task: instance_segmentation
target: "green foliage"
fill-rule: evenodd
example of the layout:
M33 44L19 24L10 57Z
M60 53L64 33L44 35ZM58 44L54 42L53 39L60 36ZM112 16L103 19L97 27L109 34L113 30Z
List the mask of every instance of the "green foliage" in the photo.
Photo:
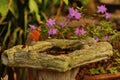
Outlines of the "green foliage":
M105 67L99 66L98 68L94 68L90 69L91 74L94 74L92 75L103 73L104 74L108 72L103 68Z
M2 24L0 28L1 29L0 36L3 42L2 43L3 47L1 48L5 48L6 46L6 41L7 43L10 38L12 30L13 31L14 31L14 27L13 29L14 25L12 25L16 23L15 19L16 20L18 20L19 15L18 10L17 1L15 0L8 0L10 1L6 0L0 0L0 10L1 18L0 19L7 19L2 23L0 23L1 24ZM8 48L8 45L7 46Z
M7 40L10 35L11 29L10 30L11 26L11 21L9 21L8 24L8 29L6 30L8 30L4 38L3 43L3 45L4 47Z
M96 75L94 74L99 74L99 70L94 68L90 69L91 74Z
M105 67L99 66L98 69L100 72L104 74L108 72L103 68Z
M117 33L113 33L115 34L111 36L111 40L114 41L120 41L120 32L115 32Z
M9 7L8 2L7 0L0 0L0 13L2 17L5 17L7 15L8 11L8 5Z
M118 64L120 64L120 59L118 58L115 59ZM120 53L117 55L120 56Z
M9 10L13 15L15 18L18 18L18 7L17 9L16 1L14 0L8 0L10 1L6 0L0 0L0 15L1 13L2 17L6 17L6 16L8 13Z
M39 10L37 3L36 4L35 0L29 0L29 5L30 13L35 13L35 16L37 20L38 21L42 20L40 19Z
M16 0L9 0L9 9L14 17L17 19L19 15L18 10L17 4Z
M9 43L12 46L18 44L23 44L25 39L26 39L28 26L29 24L33 24L33 23L39 26L40 25L39 22L41 19L43 20L47 19L47 16L45 15L49 15L45 13L51 12L53 11L50 11L51 9L57 7L54 5L58 5L60 4L60 0L51 0L53 1L47 0L26 0L28 1L24 0L0 0L0 16L1 14L0 20L4 21L2 22L0 22L1 25L0 30L0 34L1 40L4 42L1 42L3 46L1 47L3 48L7 48ZM68 0L64 0L64 2L67 6L68 4ZM17 41L18 35L20 40L18 42L18 39ZM42 30L45 31L47 30ZM50 14L52 13L48 13Z
M104 20L102 21L101 22L101 27L102 25L101 29L101 33L102 31L105 32L107 33L105 34L113 34L114 32L112 28L112 24L109 22Z
M88 4L89 0L79 0L82 4L84 6Z
M14 30L13 35L14 37L13 40L11 41L11 44L13 46L13 44L15 44L18 41L20 45L20 43L22 43L22 39L20 39L22 37L22 33L19 32L22 32L22 29L19 27ZM16 34L19 33L19 36ZM19 39L19 40L18 40Z
M96 37L98 37L101 41L105 40L103 38L108 35L110 36L114 34L115 34L115 30L113 28L112 23L109 22L105 20L101 20L103 21L100 21L100 24L90 25L88 25L90 26L86 28L87 32L88 32L87 36Z
M118 72L118 68L116 67L111 67L107 70L104 69L104 67L100 66L98 68L94 68L90 69L91 74L96 75L94 74L99 74L104 73L102 74L108 73L108 71L113 74L114 74Z
M0 45L1 43L2 45L2 50L6 49L18 44L22 44L24 43L27 36L28 31L27 33L27 31L29 26L29 24L34 24L38 26L41 26L42 28L42 33L40 34L44 35L43 37L47 35L44 34L46 31L45 27L44 27L39 23L42 19L43 21L49 17L49 15L55 16L57 12L58 7L59 9L60 0L0 0ZM63 2L67 5L69 4L68 0L64 0ZM60 5L63 6L64 6L64 4ZM56 9L56 13L55 10L52 9ZM21 80L23 80L22 78L21 76ZM0 66L1 68L1 63ZM54 13L55 11L55 15ZM1 48L1 45L0 46Z
M34 24L38 26L41 26L42 30L42 38L46 38L46 36L48 37L46 25L45 26L40 24L39 22L42 20L44 21L50 16L56 16L57 11L59 7L62 8L58 5L60 5L60 0L0 0L0 21L3 17L4 21L0 23L0 38L2 45L3 50L11 47L18 44L23 44L25 40L27 35L27 31L29 26L29 24ZM56 28L58 28L59 32L57 36L54 38L64 38L75 39L79 39L84 38L89 36L95 38L95 37L99 37L102 40L105 35L110 35L115 34L115 32L112 27L111 23L106 20L100 21L100 24L91 25L90 23L89 25L85 27L86 33L85 35L80 36L74 35L75 31L74 27L70 27L67 25L63 28L57 25ZM98 67L97 69L93 68L89 71L93 74L106 73L106 72L103 67ZM117 72L117 68L113 67L108 70L112 73L116 73ZM67 5L67 8L69 4L69 0L64 0L62 1L66 4L64 5L62 3L62 7L63 5L66 9L66 5ZM89 0L79 0L83 5L83 6L87 4ZM83 11L83 7L79 8L77 7L80 12ZM117 39L114 37L112 37L112 39Z
M109 69L110 73L114 74L118 72L118 71L117 67L112 67L110 68Z
M54 4L59 4L60 2L60 0L54 0Z
M68 5L68 0L63 0L66 5Z

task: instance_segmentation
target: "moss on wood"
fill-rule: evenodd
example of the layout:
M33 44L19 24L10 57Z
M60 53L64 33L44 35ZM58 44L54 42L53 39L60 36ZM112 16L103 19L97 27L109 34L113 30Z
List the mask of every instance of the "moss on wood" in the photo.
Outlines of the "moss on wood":
M29 46L25 48L22 48L22 45L20 45L14 46L14 47L4 51L2 54L2 63L9 66L16 67L25 67L29 68L44 69L48 69L55 70L60 72L64 72L72 69L73 68L77 67L81 65L90 63L102 60L108 58L113 54L112 50L112 46L107 42L100 42L96 43L93 39L79 40L64 40L52 39L54 40L40 41L36 43L32 46ZM56 47L60 49L61 50L67 50L68 52L67 54L63 54L59 51L60 52L57 52ZM55 51L55 53L60 53L56 55L53 54L49 54L49 52L51 52L51 50ZM73 50L71 51L69 53L69 50ZM86 46L87 44L87 48Z

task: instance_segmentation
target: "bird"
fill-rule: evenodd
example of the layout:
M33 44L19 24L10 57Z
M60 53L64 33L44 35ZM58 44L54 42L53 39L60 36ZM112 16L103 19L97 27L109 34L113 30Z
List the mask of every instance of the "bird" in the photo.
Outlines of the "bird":
M27 45L28 47L33 45L35 42L39 41L41 33L41 28L39 27L37 28L36 28L30 31L27 36L24 44L22 48L25 48Z

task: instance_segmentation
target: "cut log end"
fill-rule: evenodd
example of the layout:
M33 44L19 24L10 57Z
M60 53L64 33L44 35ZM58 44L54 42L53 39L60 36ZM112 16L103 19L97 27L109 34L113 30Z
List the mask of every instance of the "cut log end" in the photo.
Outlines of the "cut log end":
M9 60L8 57L8 56L9 55L6 54L2 55L2 62L5 64L3 65L7 65Z

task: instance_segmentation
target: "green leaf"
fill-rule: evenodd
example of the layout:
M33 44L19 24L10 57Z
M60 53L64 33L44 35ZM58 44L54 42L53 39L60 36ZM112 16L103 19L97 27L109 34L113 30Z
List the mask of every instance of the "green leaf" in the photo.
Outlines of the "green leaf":
M8 12L8 3L9 5L8 0L0 0L0 13L2 17L6 17L6 16Z
M44 11L45 11L50 2L50 0L42 0L41 6L41 10Z
M37 12L38 12L38 7L36 2L34 1L36 0L29 0L29 5L30 13Z
M29 5L30 13L35 13L37 21L41 20L40 19L39 11L37 3L36 4L35 0L29 0Z
M104 68L105 67L99 66L98 68L101 73L107 73Z
M118 58L115 59L118 64L120 64L120 59Z
M17 4L16 0L10 0L9 5L9 9L16 19L17 18L18 18L19 15L18 10Z
M14 30L13 35L12 45L14 45L17 40L18 36L18 34L17 36L18 32L22 29L19 27L18 27Z
M42 3L42 0L38 0L39 3Z
M7 15L9 10L10 10L14 17L17 18L18 18L18 10L16 2L16 0L0 0L0 13L2 17L6 17L6 15Z
M6 27L4 25L3 28L0 33L0 37L4 32Z
M40 17L41 18L39 14L36 14L36 17L37 21L40 21Z
M8 26L7 33L5 35L3 42L3 47L5 47L5 44L7 40L9 37L11 30L11 21L8 22Z
M67 6L68 4L68 0L64 0L64 2Z
M79 0L82 4L84 6L88 4L89 0Z
M69 38L74 39L78 39L78 36L74 35L76 36L72 36Z
M99 70L94 68L93 68L91 69L90 70L91 74L95 75L93 74L99 74Z
M109 69L110 73L113 73L114 74L118 72L117 67L112 67L110 68Z
M59 4L60 2L60 0L54 0L54 4Z

